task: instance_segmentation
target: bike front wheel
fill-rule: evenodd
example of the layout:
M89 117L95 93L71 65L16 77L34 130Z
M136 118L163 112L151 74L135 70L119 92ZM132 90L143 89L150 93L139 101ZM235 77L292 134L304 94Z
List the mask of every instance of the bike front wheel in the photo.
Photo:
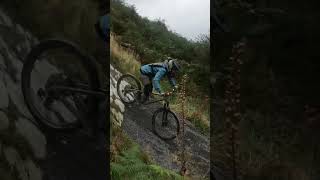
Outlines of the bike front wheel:
M130 74L124 74L118 79L117 84L117 93L119 97L123 103L130 104L141 98L141 85L139 80L134 76Z
M180 128L179 121L176 115L170 110L163 108L161 108L154 112L152 119L152 124L153 132L160 138L164 140L171 140L175 138L176 138L179 133Z

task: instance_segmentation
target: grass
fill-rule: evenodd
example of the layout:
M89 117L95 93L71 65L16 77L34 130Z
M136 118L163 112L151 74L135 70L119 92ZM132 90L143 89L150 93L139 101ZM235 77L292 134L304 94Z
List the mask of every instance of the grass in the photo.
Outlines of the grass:
M134 75L137 77L139 77L139 70L141 65L139 61L139 57L121 47L117 40L115 39L117 39L116 35L112 34L110 38L110 48L111 52L110 57L111 55L110 61L111 59L111 64L121 72L124 73L129 73Z
M161 179L165 180L170 179L175 180L184 179L180 175L174 172L167 169L161 167L152 163L152 161L147 154L142 151L141 150L138 144L135 143L126 136L121 129L117 127L112 127L111 148L111 178L115 180L120 179L130 179L135 180L145 179L143 180Z
M202 134L209 135L210 126L209 109L209 102L205 95L201 94L196 94L193 92L198 92L197 89L199 89L195 84L196 83L187 83L193 87L186 88L194 91L190 92L186 98L186 102L185 107L186 111L186 119L193 123L200 131ZM139 78L140 74L139 70L141 66L140 60L141 61L140 57L136 55L132 52L121 47L119 44L117 36L111 33L110 43L111 53L111 64L121 72L124 73L130 73ZM170 102L171 107L174 112L181 113L181 104L177 97L173 97ZM164 91L171 90L171 87L165 79L161 84Z

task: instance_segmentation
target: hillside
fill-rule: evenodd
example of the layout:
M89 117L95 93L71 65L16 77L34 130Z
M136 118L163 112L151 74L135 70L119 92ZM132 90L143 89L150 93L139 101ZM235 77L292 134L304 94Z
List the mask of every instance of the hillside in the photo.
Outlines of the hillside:
M122 0L111 0L111 14L112 18L111 23L111 31L115 33L121 42L130 44L135 53L139 55L139 61L143 64L160 61L163 57L170 56L187 62L190 64L195 64L194 66L190 65L185 70L186 73L193 73L192 81L196 86L200 86L197 90L201 91L201 93L208 94L208 85L209 79L208 75L210 71L208 64L210 63L210 39L209 35L200 35L197 41L190 41L178 34L168 29L164 21L160 20L153 21L138 15L134 7L128 5Z
M178 34L169 30L163 21L152 21L137 14L135 8L126 4L124 0L111 0L111 30L113 34L111 38L111 64L114 64L118 69L124 73L131 73L139 76L138 68L142 65L147 63L163 61L163 57L170 56L179 59L184 68L177 78L179 83L183 74L188 74L187 95L187 119L192 122L206 134L209 135L209 104L208 100L209 94L209 78L210 70L208 65L210 61L210 41L208 35L199 36L199 41L189 41ZM178 99L172 99L172 108L178 109ZM165 80L161 85L166 89L171 88Z

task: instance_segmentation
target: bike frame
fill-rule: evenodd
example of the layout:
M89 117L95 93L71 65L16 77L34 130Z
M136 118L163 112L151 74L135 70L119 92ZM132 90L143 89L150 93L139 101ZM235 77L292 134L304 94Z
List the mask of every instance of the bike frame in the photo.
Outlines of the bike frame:
M82 85L82 87L78 87L60 86L53 86L47 89L48 93L57 93L62 91L63 92L69 92L85 94L87 95L94 96L100 99L106 99L107 90L103 89L92 90L84 89Z
M162 101L166 102L164 104L164 108L167 109L169 109L169 103L167 98L164 98L155 100L145 103L142 104L146 105L152 104Z

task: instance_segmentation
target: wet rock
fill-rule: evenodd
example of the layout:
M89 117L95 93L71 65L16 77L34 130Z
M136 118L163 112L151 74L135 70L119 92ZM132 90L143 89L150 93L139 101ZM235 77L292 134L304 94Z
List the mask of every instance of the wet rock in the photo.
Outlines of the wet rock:
M19 118L17 122L15 123L17 130L17 132L21 135L26 138L27 142L29 143L34 154L37 158L41 159L45 158L46 154L46 139L45 137L39 129L32 123L28 120L23 118Z
M28 172L25 167L23 163L23 160L21 159L20 158L17 164L15 164L15 167L18 175L18 178L19 176L21 180L31 180L31 178L29 178L29 176Z
M121 113L123 113L125 109L125 107L123 103L118 99L115 99L115 102L116 106Z
M116 126L121 126L123 119L123 115L121 113L117 112L118 111L114 108L111 108L111 112L113 119L112 123L113 122Z
M119 112L118 112L115 114L116 118L116 119L120 125L121 126L123 119L123 114Z
M4 82L4 79L3 74L4 73L0 72L0 109L4 109L8 107L9 103L9 97L7 88Z
M4 112L0 111L0 132L2 130L6 130L9 126L9 120L7 116Z
M115 108L111 107L111 113L115 118L115 115L117 112Z
M42 173L40 168L36 166L32 160L28 159L24 162L24 163L27 173L28 171L29 176L29 180L41 180L42 178Z
M9 55L9 57L11 61L11 70L10 74L12 78L13 77L16 82L20 82L21 80L21 74L23 66L23 63L14 56L13 55Z
M151 119L153 112L162 107L161 104L153 104L147 106L148 108L144 109L144 107L138 106L126 107L124 115L124 119L122 123L122 127L127 135L140 145L144 151L148 153L156 163L163 167L179 172L181 166L181 162L178 157L180 157L179 154L180 147L179 142L179 138L175 139L171 141L164 141L162 140L152 132L152 123ZM197 179L196 175L205 175L209 168L210 161L209 144L209 138L204 136L194 128L190 128L189 125L185 127L185 132L184 139L186 144L188 145L185 152L186 152L188 160L187 166L193 179Z
M15 165L16 164L20 162L21 158L19 154L15 148L11 147L4 147L3 149L3 153L6 160L9 165L9 166L13 168Z
M4 58L2 54L0 54L0 70L3 70L7 68L7 66L6 66Z
M33 180L30 175L27 169L26 168L25 164L20 155L16 149L12 147L7 147L2 151L4 151L4 155L6 160L11 168L16 170L17 174L16 175L20 178L18 179L25 180Z
M19 111L21 113L26 117L28 118L32 118L32 116L27 108L25 104L21 90L21 85L14 82L9 76L5 74L4 78L6 85L7 91L8 89L9 96L12 102Z
M16 23L15 28L17 33L21 35L24 35L25 33L25 32L21 25L17 24Z
M10 18L5 14L4 14L2 10L0 8L0 24L10 27L14 25L13 24Z

